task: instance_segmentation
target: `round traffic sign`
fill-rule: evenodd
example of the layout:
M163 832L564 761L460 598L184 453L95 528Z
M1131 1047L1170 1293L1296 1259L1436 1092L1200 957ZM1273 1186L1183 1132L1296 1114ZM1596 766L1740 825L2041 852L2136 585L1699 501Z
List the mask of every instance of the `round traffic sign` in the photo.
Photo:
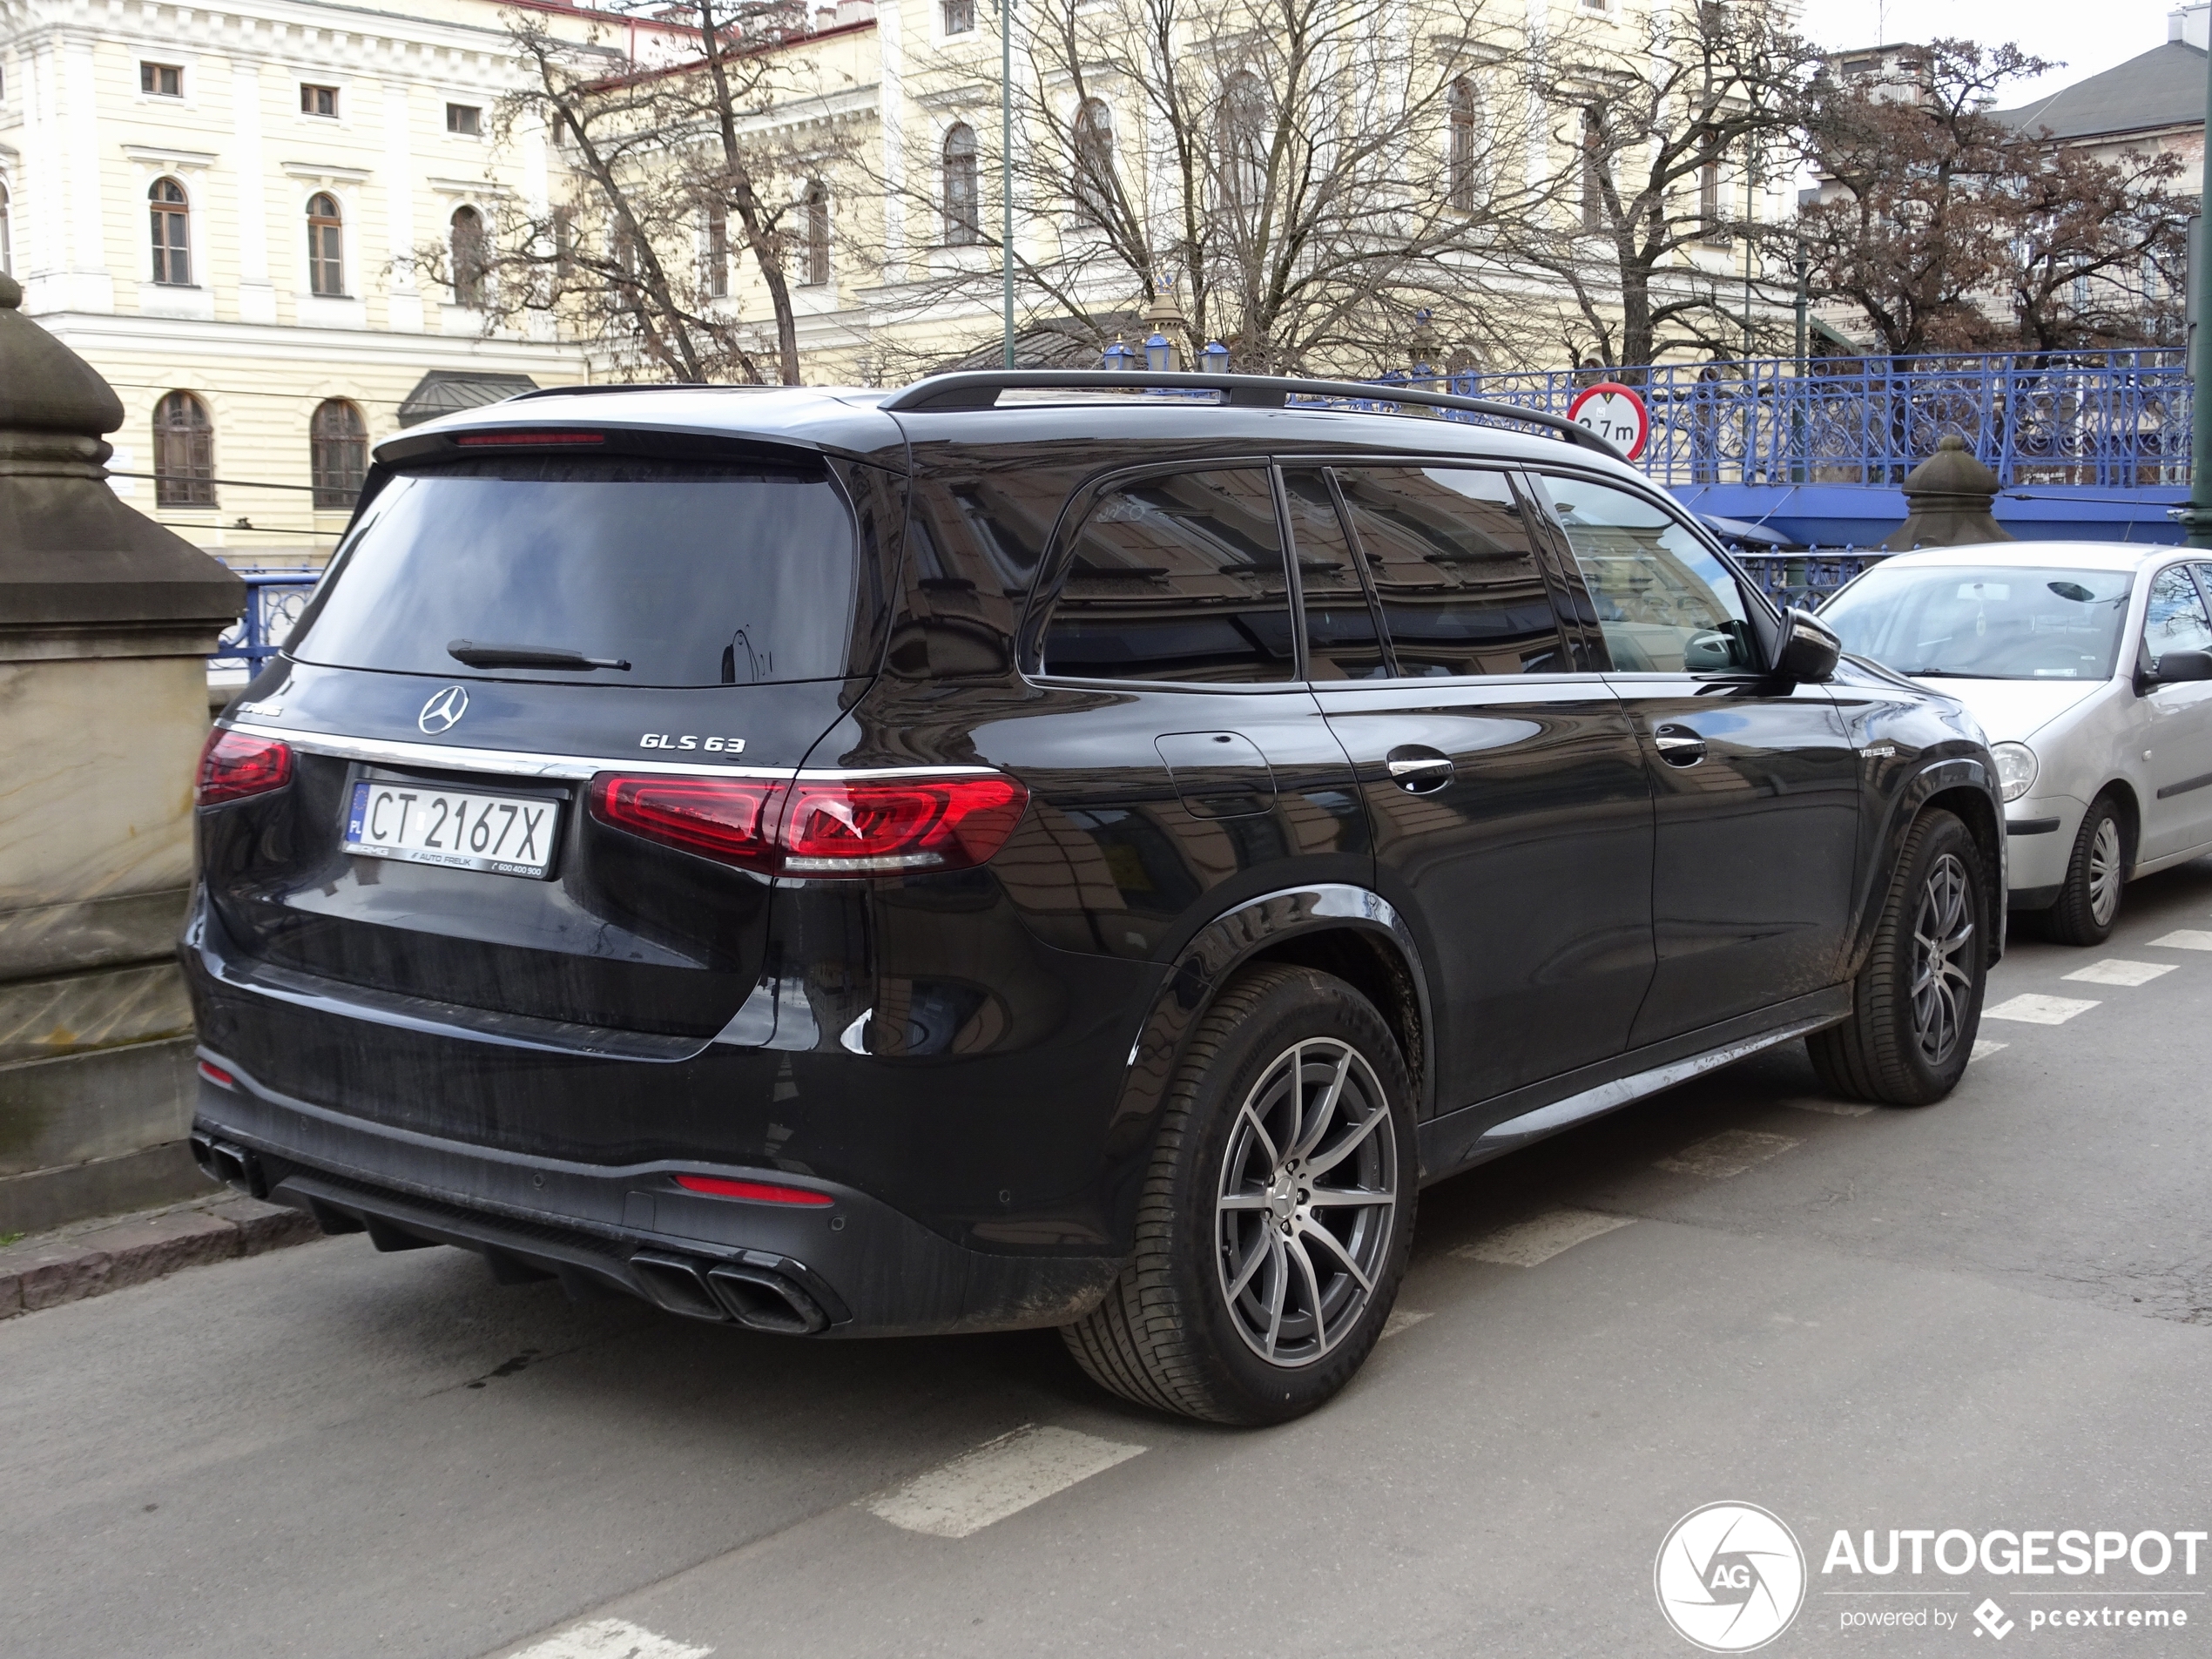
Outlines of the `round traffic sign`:
M1649 415L1646 406L1635 389L1617 382L1598 382L1581 391L1569 405L1568 419L1608 442L1630 462L1638 459L1649 437Z

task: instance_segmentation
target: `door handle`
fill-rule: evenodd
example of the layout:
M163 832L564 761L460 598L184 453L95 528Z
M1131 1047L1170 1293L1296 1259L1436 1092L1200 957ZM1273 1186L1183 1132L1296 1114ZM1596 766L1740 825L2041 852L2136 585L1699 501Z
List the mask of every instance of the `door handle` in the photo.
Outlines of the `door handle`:
M1689 767L1701 762L1708 756L1705 740L1689 727L1675 724L1663 724L1656 728L1655 742L1662 761L1675 767Z
M1418 745L1408 745L1392 750L1385 763L1392 781L1410 793L1430 793L1448 785L1453 775L1453 765L1449 758L1438 752Z

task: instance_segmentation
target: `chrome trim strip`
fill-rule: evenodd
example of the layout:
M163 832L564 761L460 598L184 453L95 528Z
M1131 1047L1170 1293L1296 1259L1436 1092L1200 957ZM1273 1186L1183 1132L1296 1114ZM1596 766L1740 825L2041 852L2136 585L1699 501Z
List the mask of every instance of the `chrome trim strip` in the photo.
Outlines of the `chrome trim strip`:
M680 762L482 749L317 732L242 721L222 721L224 728L280 741L308 752L367 762L551 779L583 780L600 772L829 781L925 776L1001 775L989 766L958 765L838 769L722 765L705 759Z

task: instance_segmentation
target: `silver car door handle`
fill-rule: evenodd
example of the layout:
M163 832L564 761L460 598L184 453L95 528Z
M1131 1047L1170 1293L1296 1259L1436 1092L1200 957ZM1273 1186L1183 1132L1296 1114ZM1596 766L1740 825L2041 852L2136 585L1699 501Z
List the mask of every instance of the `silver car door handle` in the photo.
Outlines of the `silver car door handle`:
M1696 765L1707 757L1705 740L1690 728L1676 725L1662 725L1655 731L1655 742L1662 761L1673 766L1686 767Z
M1410 792L1426 792L1441 787L1451 780L1453 770L1453 762L1443 755L1415 756L1390 757L1386 762L1386 769L1393 781Z

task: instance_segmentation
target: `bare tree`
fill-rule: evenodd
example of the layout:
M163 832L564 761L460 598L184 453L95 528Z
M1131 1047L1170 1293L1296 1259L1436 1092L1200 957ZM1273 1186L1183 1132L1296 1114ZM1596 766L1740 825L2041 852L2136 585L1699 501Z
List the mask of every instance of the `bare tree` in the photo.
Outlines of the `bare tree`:
M1591 348L1607 363L1643 365L1684 347L1716 352L1740 340L1722 289L1727 253L1757 230L1730 207L1764 165L1784 170L1822 60L1817 50L1796 33L1782 0L1674 0L1632 21L1577 18L1530 48L1527 71L1535 96L1548 115L1553 154L1568 158L1559 189L1533 201L1541 216L1515 227L1512 239L1532 266L1567 288L1581 326L1561 341L1577 358Z
M794 119L821 97L819 68L799 47L806 36L805 8L795 0L690 0L652 14L689 31L671 62L639 66L596 40L556 35L537 14L509 14L509 38L529 84L499 106L495 128L506 142L533 122L550 136L556 162L552 199L541 208L509 207L496 227L455 233L417 256L484 308L489 320L515 324L534 312L555 314L573 329L678 381L762 380L765 356L777 380L797 384L801 371L786 260L790 219L806 218L809 196L842 153L819 123ZM768 295L769 331L738 319L732 260L748 257Z
M1183 361L1218 340L1239 370L1266 372L1402 366L1416 333L1487 350L1526 331L1527 300L1484 279L1497 267L1499 227L1526 217L1526 185L1511 159L1527 148L1509 84L1518 33L1489 24L1478 0L1040 0L1020 10L1025 76L1019 89L1013 176L1017 219L1015 273L1024 337L1085 361L1134 326L1156 283L1173 283L1184 309ZM999 195L995 109L980 109L915 140L897 186L908 223L930 227L913 290L921 307L937 306L980 356L996 325L1000 218L982 206ZM949 57L920 71L949 85L974 79Z

